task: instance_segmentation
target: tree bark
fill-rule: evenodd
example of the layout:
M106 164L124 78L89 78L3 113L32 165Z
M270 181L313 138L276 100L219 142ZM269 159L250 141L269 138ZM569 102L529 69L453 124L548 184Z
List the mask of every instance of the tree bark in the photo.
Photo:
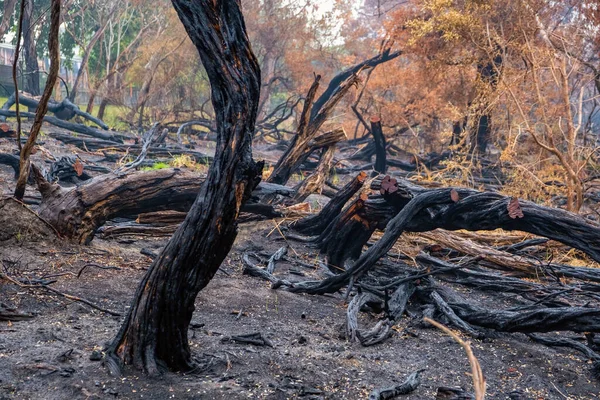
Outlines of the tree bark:
M59 42L60 11L61 7L60 0L52 0L51 7L51 17L49 37L50 70L44 91L37 108L34 119L27 142L21 149L20 158L20 169L14 195L16 199L22 200L24 195L29 173L29 159L41 128L42 123L47 110L48 105L58 74L60 66ZM37 56L34 54L36 65L37 68Z
M2 19L0 23L0 41L2 41L10 25L10 21L14 12L17 0L4 0Z
M231 248L237 233L236 221L240 208L260 179L262 164L252 160L251 144L260 92L260 70L256 59L251 50L238 0L201 0L195 1L171 0L188 34L197 48L211 84L213 106L216 114L218 137L214 162L209 170L207 179L186 218L159 256L155 259L139 286L128 314L120 330L107 351L111 372L120 372L119 364L131 365L152 375L159 374L159 364L173 370L184 371L193 368L188 337L188 330L198 292L208 284Z
M317 167L311 175L307 177L297 186L295 194L291 200L295 203L303 202L311 193L320 193L328 177L333 164L333 159L335 151L335 145L324 147Z
M578 215L559 209L547 208L531 202L516 200L496 193L475 191L470 189L449 188L428 190L405 181L386 178L374 181L371 188L380 190L382 194L358 199L336 220L332 221L320 239L319 246L322 252L327 255L329 264L340 271L349 259L357 259L350 269L341 274L318 283L299 284L289 290L297 292L315 293L336 292L352 277L361 276L392 247L402 232L423 232L440 228L448 230L493 230L498 228L523 231L553 239L585 252L596 261L600 261L600 227L591 224ZM360 251L376 227L385 230L383 237L361 255ZM516 209L520 211L520 217L514 213Z
M23 41L25 64L25 83L24 87L25 91L30 93L36 96L40 95L40 87L39 72L34 31L32 26L33 10L33 0L25 0L25 12L23 20ZM35 110L30 108L30 112Z
M294 230L309 235L319 235L334 219L338 217L344 206L350 199L357 192L361 189L367 177L366 172L360 172L356 177L349 182L341 189L338 192L317 215L310 216L297 221L293 226Z
M380 173L385 173L386 167L386 141L383 132L380 118L376 116L372 116L370 120L371 126L371 133L374 139L375 146L376 150L376 159L374 167L375 172Z

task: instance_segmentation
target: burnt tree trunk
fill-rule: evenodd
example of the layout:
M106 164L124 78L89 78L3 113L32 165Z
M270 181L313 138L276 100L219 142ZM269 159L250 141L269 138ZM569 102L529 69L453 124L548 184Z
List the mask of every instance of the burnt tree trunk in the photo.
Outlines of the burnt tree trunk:
M329 173L332 167L335 150L335 145L334 145L323 148L317 167L311 175L306 178L297 186L296 191L292 199L294 203L303 202L311 193L320 193L329 176Z
M367 177L366 172L360 172L356 177L346 184L343 188L339 190L335 197L330 200L322 210L318 214L304 218L296 222L293 226L296 231L309 235L320 235L334 219L338 217L344 206L350 199L353 195L361 189Z
M154 261L137 289L129 312L120 330L107 351L110 369L114 373L119 371L119 364L131 365L153 375L159 374L159 366L164 366L171 370L184 371L193 368L188 336L188 330L198 292L208 284L229 252L237 233L236 221L241 207L259 181L263 163L255 163L252 158L251 144L260 92L260 70L247 37L239 0L201 0L195 1L171 0L189 36L197 48L210 81L218 135L214 162L209 169L208 176L186 218L164 249Z
M375 172L380 173L385 173L386 167L386 141L383 132L380 118L376 116L372 116L370 120L371 126L371 133L373 136L375 145L376 153L376 159L374 167Z
M14 195L17 200L22 200L24 196L30 169L30 163L29 158L32 152L42 125L43 120L47 110L49 101L60 69L59 34L61 4L60 0L52 0L51 5L51 17L49 35L48 39L50 62L50 68L44 91L37 107L32 126L26 143L21 149L19 174L16 185ZM37 57L34 53L35 62L37 67Z
M476 122L471 128L470 135L470 153L476 155L484 155L491 137L491 128L492 116L490 110L492 103L491 98L497 87L499 80L499 75L502 68L503 59L498 48L498 54L492 59L485 63L481 63L477 65L479 79L483 87L481 88L475 103L476 110L475 114Z
M292 139L286 151L278 161L267 181L270 182L284 185L291 176L310 155L314 151L320 148L334 144L347 137L342 129L336 129L330 132L317 136L321 127L335 107L344 96L359 80L358 75L353 74L339 85L317 114L312 113L313 102L318 88L321 77L317 75L307 95L304 105L296 135Z

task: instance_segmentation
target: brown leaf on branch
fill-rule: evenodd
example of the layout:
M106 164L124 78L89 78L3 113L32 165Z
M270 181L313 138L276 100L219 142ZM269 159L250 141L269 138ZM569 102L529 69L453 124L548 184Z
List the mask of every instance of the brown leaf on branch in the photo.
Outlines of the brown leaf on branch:
M458 202L460 199L458 192L454 189L452 189L450 193L451 198L453 202Z
M84 168L82 163L77 159L73 165L73 167L76 172L77 176L81 176L83 172Z
M510 218L514 219L518 218L522 218L525 216L524 215L520 207L519 201L517 197L512 197L509 203L507 208L508 212Z

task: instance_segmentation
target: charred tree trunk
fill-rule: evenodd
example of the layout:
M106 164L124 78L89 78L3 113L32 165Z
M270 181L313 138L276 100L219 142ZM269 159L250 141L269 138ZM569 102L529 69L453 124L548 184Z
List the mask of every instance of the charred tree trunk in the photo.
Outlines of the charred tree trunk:
M376 151L376 159L374 167L375 172L383 174L386 170L386 142L385 137L383 133L381 122L379 117L374 116L370 118L371 128L371 134L373 135Z
M183 371L193 368L188 338L188 330L198 292L208 284L231 248L237 233L236 221L240 208L260 179L262 164L252 160L251 144L260 92L260 70L249 43L239 1L235 0L198 1L172 0L175 8L188 34L197 48L211 84L213 106L216 114L218 136L214 162L211 166L207 179L186 218L159 256L154 261L139 286L133 300L131 308L119 332L109 347L108 352L112 372L119 372L118 364L132 365L154 375L159 373L159 364L173 370Z
M480 86L478 97L474 104L476 108L475 117L477 122L471 127L470 134L470 152L475 155L479 154L484 155L491 137L491 128L492 116L490 111L491 103L491 94L496 90L499 79L499 75L502 68L503 59L498 48L498 54L491 60L483 64L481 63L477 66Z
M292 199L294 203L303 202L311 193L320 193L329 176L329 173L332 167L335 150L335 145L334 145L323 148L318 165L312 174L306 178L297 186L295 194Z
M47 111L48 105L58 74L60 66L59 45L60 10L61 6L60 0L52 0L51 7L51 16L50 29L48 41L49 43L50 69L44 92L37 107L34 119L27 142L21 149L19 175L16 186L14 195L16 199L22 200L24 196L30 169L30 164L29 159L41 128L44 117ZM37 69L37 56L34 54L36 65Z
M366 179L367 175L365 172L360 172L356 177L346 184L343 188L339 190L335 197L329 201L325 207L316 215L307 217L300 220L293 225L295 230L308 235L320 235L334 219L338 217L344 206L350 199L356 193L361 189Z
M297 132L286 151L278 161L267 181L279 184L285 184L290 177L309 156L314 151L320 148L334 144L346 137L345 132L341 129L336 129L330 132L317 136L320 128L338 103L350 89L354 85L359 81L358 75L354 74L335 88L337 89L323 106L317 114L312 113L313 102L318 88L321 77L317 75L309 91L305 101ZM310 116L314 114L314 118Z

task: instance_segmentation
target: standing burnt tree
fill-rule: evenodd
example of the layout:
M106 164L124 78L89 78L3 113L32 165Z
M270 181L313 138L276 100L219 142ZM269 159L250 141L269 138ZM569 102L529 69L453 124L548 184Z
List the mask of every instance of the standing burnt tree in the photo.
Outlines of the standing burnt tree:
M252 158L251 145L260 91L260 70L247 38L239 0L171 0L189 36L197 48L210 81L218 135L215 155L206 180L186 218L159 256L155 260L142 280L134 297L131 308L120 330L107 351L107 360L111 372L118 373L123 365L131 365L152 375L159 374L159 367L177 371L184 371L193 368L188 338L188 329L198 292L208 284L231 248L237 233L236 221L241 207L260 180L262 163L255 163Z

